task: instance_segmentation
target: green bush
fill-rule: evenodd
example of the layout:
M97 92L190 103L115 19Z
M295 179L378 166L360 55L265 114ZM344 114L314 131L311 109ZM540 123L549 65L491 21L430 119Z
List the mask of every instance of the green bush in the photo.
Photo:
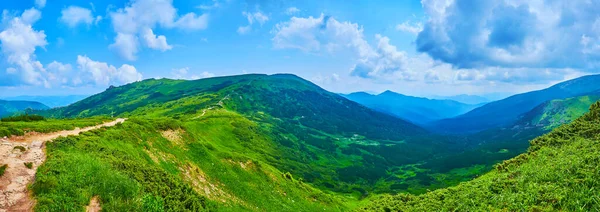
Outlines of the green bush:
M8 165L7 164L3 164L5 165L0 166L0 177L4 175L6 168L7 170Z
M42 116L38 115L32 115L24 114L26 115L21 115L9 117L7 117L0 119L0 121L5 122L17 122L21 121L26 122L41 121L46 119Z

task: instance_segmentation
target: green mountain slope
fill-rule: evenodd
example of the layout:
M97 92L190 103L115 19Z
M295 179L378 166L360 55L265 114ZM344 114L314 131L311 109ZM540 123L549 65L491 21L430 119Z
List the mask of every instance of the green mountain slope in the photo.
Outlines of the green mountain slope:
M600 99L600 95L587 95L583 96L564 99L553 100L543 103L521 117L516 123L516 127L528 128L529 127L539 127L548 130L553 129L563 124L568 123L578 118L587 112L592 104Z
M504 160L512 158L526 151L529 146L529 141L548 132L553 129L562 125L567 124L584 115L593 103L600 100L599 96L591 95L563 99L552 100L541 104L532 110L526 113L514 124L511 127L490 129L476 133L463 136L463 142L467 145L464 151L439 157L426 161L421 167L426 169L430 169L434 173L441 173L450 172L454 169L463 169L466 167L484 167L479 170L484 171L491 170L493 165ZM479 172L472 175L482 174Z
M437 190L418 196L402 194L395 196L385 196L375 200L367 206L360 208L365 211L486 211L495 210L518 211L595 211L600 210L600 198L595 190L600 184L600 142L600 102L592 105L589 112L572 123L557 128L546 135L537 138L531 141L531 146L527 152L514 158L497 165L494 170L474 180L450 188Z
M433 122L428 128L433 131L449 133L471 133L499 127L506 127L517 121L521 115L533 109L544 102L555 99L561 99L586 95L600 90L600 75L590 75L563 82L546 89L516 95L497 101L489 103L457 117Z
M444 100L430 99L419 97L408 96L389 91L387 91L377 95L374 95L362 92L353 93L343 96L351 100L359 103L375 110L394 115L403 119L419 124L424 124L433 121L457 116L465 113L481 105L464 104L453 100Z
M28 101L12 101L0 100L0 117L3 117L11 114L17 112L29 109L41 110L48 109L49 107L43 104L38 102Z
M408 183L415 187L428 187L433 179L420 175L406 174L414 165L435 155L454 151L443 140L429 134L421 128L398 118L375 111L335 94L326 91L307 81L292 75L247 75L213 78L191 81L162 79L145 81L112 88L66 107L39 112L49 117L85 117L97 115L112 115L121 117L154 118L170 117L183 123L187 131L214 146L221 146L219 156L239 152L245 156L256 155L252 159L265 163L319 188L331 191L350 193L360 197L372 192L406 191ZM232 142L238 140L240 145L227 146ZM254 145L255 140L262 142Z

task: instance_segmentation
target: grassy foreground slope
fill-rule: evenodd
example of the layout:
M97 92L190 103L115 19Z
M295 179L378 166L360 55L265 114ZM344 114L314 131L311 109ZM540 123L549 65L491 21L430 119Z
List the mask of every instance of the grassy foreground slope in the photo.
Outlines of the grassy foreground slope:
M77 127L81 128L100 124L105 121L110 120L105 117L97 117L81 119L44 119L43 117L39 117L42 120L38 120L37 116L19 115L21 116L7 117L0 119L0 137L15 135L18 136L23 135L28 132L32 132L45 133L58 131L65 130L72 130ZM36 120L38 121L32 121L32 119Z
M287 173L281 172L251 155L226 151L226 147L216 145L210 137L213 132L209 129L188 133L192 130L182 122L168 118L131 118L125 123L109 128L84 133L76 137L61 138L47 144L47 161L38 169L35 182L31 188L37 201L35 211L73 211L82 210L90 201L91 197L97 197L105 211L294 211L338 211L345 207L335 198L318 190ZM248 141L232 138L222 145L231 147L239 146L260 148L264 138ZM252 133L248 128L240 129L240 133Z
M570 124L559 127L547 134L531 141L531 146L527 152L500 164L492 171L478 178L454 187L441 189L417 196L404 194L393 196L385 196L375 200L367 206L359 209L365 211L478 211L501 210L516 211L527 210L600 211L600 197L597 190L600 186L600 102L591 105L589 112Z

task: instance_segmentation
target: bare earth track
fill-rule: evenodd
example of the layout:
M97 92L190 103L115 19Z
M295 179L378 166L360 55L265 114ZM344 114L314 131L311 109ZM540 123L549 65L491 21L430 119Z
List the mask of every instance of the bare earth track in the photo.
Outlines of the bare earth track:
M37 168L46 160L45 149L45 143L62 136L78 135L79 133L97 129L104 127L110 127L119 123L123 123L126 119L119 118L114 121L104 123L99 125L83 128L77 128L73 130L68 130L42 134L40 133L29 133L23 136L13 136L7 139L0 138L0 164L7 164L8 166L4 175L0 177L0 212L11 211L32 211L35 203L31 197L27 188L27 185L33 182ZM24 163L32 163L31 169L26 167ZM21 147L25 147L25 151L20 151Z

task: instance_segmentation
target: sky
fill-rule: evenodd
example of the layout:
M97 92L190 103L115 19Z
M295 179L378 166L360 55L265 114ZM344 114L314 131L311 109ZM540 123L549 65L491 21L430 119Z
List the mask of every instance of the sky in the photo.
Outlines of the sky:
M0 24L0 96L37 95L83 95L101 92L111 85L117 86L149 78L195 79L251 73L293 73L333 92L346 93L359 91L380 92L387 90L418 96L506 93L518 93L544 88L562 81L599 72L600 56L600 0L557 1L553 0L415 0L395 1L373 0L366 1L240 0L23 0L15 1L1 0L2 20Z

